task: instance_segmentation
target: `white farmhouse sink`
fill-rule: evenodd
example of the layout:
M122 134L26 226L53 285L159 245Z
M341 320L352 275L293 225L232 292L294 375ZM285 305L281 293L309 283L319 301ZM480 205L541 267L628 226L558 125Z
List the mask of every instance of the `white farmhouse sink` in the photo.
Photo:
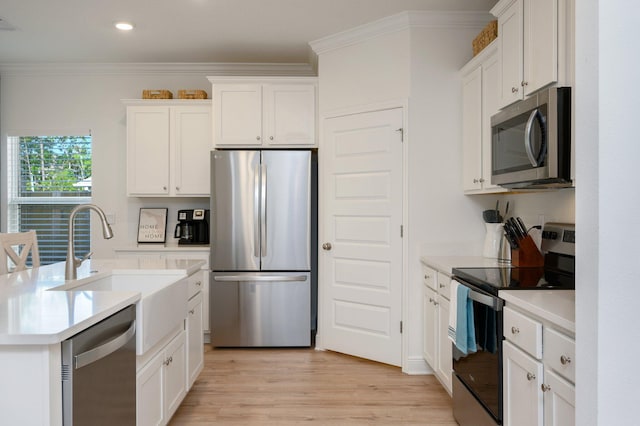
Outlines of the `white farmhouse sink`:
M188 285L184 275L159 274L135 274L125 275L116 274L97 279L71 288L69 285L65 285L67 291L132 291L141 293L141 298L136 307L136 355L141 355L151 348L170 332L182 323L187 314Z

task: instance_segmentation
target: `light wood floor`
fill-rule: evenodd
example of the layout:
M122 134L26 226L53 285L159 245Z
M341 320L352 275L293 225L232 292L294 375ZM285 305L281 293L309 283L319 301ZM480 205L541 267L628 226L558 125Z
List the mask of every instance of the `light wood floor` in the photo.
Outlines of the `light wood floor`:
M170 426L189 425L295 425L313 422L319 425L457 425L452 416L451 399L433 375L412 376L404 374L398 368L332 352L323 352L310 349L214 349L206 348L205 353L205 368L171 421Z

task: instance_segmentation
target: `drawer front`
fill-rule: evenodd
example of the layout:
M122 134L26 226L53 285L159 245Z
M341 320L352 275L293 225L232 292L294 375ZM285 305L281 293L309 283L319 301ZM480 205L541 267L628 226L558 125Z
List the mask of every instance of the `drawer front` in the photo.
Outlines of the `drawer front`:
M422 269L423 283L432 289L437 291L436 280L437 282L437 275L438 275L436 271L424 265L422 265Z
M204 286L204 277L207 276L206 272L198 271L188 277L188 299L190 299L197 294L203 290Z
M535 358L542 359L542 324L506 306L504 307L504 334L505 338L513 343Z
M438 272L437 277L438 287L438 293L448 300L450 300L451 277L443 272Z
M546 367L554 370L563 377L573 383L575 383L575 340L550 328L545 328L544 333L544 363Z

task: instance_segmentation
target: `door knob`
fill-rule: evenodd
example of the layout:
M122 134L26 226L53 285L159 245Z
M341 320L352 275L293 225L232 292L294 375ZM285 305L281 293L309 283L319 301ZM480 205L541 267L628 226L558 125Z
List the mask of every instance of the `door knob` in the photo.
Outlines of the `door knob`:
M324 243L322 246L323 249L328 251L332 249L332 247L331 243Z

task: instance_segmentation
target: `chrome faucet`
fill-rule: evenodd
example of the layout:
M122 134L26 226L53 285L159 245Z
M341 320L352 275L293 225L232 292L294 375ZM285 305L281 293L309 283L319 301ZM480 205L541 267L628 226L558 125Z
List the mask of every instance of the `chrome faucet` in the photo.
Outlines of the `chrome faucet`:
M89 258L93 254L90 252L80 259L75 257L74 248L74 219L78 212L85 210L93 210L97 213L101 220L104 239L109 239L113 237L113 232L107 221L104 211L94 204L82 204L75 207L71 212L69 216L68 231L68 242L67 255L65 269L65 280L73 280L77 279L77 268L81 265L83 261Z

